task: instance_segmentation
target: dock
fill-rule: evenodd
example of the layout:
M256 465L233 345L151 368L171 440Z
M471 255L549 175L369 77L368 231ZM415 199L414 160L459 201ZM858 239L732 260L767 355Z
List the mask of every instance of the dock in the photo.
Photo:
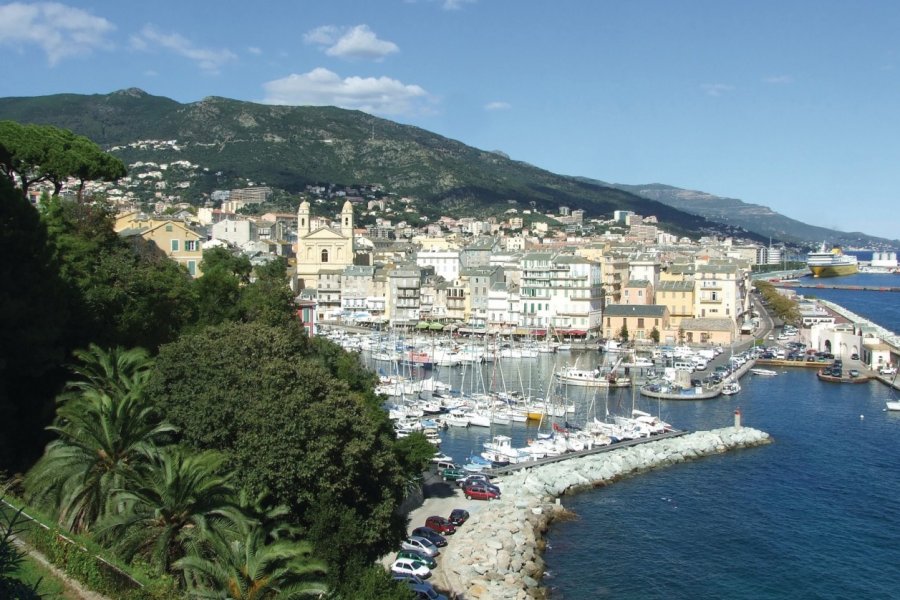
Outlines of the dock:
M769 282L775 287L792 288L825 289L860 291L893 292L900 292L900 287L896 286L855 285L822 283L817 280L816 282L807 282L796 280L781 280Z
M596 446L592 448L574 452L567 452L558 456L550 457L518 463L483 470L482 472L492 477L508 474L522 470L559 462L574 458L604 453L623 448L631 447L645 443L686 435L689 431L674 430L666 433L653 435L649 437L621 441L604 446Z

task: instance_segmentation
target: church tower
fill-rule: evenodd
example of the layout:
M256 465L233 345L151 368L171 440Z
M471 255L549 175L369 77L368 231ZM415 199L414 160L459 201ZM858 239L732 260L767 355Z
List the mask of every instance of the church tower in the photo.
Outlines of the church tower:
M352 249L353 229L353 207L350 201L348 199L344 204L341 213L341 225L340 230L341 234L351 241L351 247Z
M300 205L298 211L298 236L301 236L310 232L310 206L309 202L304 200Z

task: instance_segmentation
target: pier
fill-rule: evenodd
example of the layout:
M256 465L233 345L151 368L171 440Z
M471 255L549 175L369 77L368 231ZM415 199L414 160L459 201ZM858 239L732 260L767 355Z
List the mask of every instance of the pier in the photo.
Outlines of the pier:
M769 281L774 287L789 288L820 289L848 290L853 291L899 292L900 292L900 287L896 286L851 285L843 284L822 283L817 280L814 282L808 282L796 280L782 280L778 281Z
M571 459L594 455L634 446L649 442L678 437L688 434L688 431L674 430L668 432L647 437L622 441L603 446L596 446L592 448L573 452L567 452L557 456L511 464L501 467L485 469L481 472L493 477L501 475L505 475L522 470L560 462Z

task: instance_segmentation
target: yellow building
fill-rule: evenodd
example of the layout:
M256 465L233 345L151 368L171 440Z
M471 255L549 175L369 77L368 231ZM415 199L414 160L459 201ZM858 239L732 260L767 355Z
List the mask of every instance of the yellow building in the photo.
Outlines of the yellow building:
M180 221L152 218L144 214L135 211L117 216L113 229L122 237L138 237L154 244L168 257L186 268L189 274L193 277L201 276L200 265L203 257L202 252L203 237Z

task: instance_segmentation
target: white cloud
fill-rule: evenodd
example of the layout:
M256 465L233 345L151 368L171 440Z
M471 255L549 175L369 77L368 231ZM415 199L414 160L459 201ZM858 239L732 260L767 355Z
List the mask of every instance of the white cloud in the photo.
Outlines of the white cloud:
M155 47L163 48L195 62L202 70L212 73L217 73L221 67L237 58L233 52L227 49L212 49L196 47L190 40L177 33L167 34L161 32L151 25L146 25L139 34L131 37L131 47L140 50L149 50Z
M114 25L104 18L95 16L81 9L54 2L42 2L31 4L14 2L6 5L0 5L0 44L11 46L17 49L24 45L37 45L44 51L51 66L66 58L90 54L94 49L108 49L113 45L104 37L115 29Z
M736 89L732 85L720 83L713 83L709 84L703 84L699 87L709 96L718 97Z
M365 24L349 28L340 28L330 25L318 27L305 34L304 39L305 43L326 47L325 51L327 55L341 58L358 59L382 60L385 56L398 52L399 48L395 43L381 39Z
M431 100L429 94L418 85L405 84L397 80L386 77L359 77L353 76L342 79L339 75L325 68L317 68L305 74L292 74L286 77L268 82L263 85L265 92L264 102L269 104L335 106L384 115L411 115L429 112L428 104Z
M247 48L247 50L250 54L258 56L262 54L262 49L258 47L252 46L251 46Z
M766 77L762 80L766 83L773 84L788 84L793 82L793 77L789 75L781 75L777 76Z
M485 105L484 109L488 111L508 110L512 107L509 103L502 101L493 101Z

